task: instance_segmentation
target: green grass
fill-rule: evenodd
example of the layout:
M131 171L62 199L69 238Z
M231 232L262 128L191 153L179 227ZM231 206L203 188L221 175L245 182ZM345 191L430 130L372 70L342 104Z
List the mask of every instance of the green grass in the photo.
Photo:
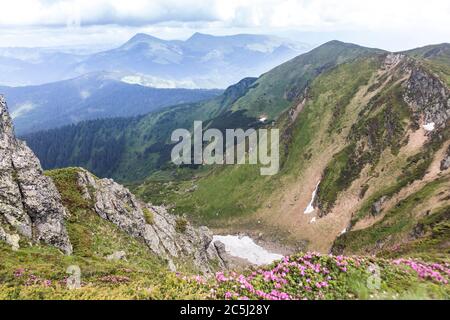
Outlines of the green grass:
M147 208L143 208L143 212L146 223L151 225L154 224L154 214L151 210Z
M377 59L361 59L350 63L346 63L321 75L311 84L310 99L295 123L290 124L286 114L281 115L275 126L281 128L280 160L281 166L280 173L272 177L260 175L259 166L247 165L213 167L209 173L203 173L197 180L173 183L164 183L163 190L155 187L150 180L143 185L149 185L148 189L142 186L136 188L138 195L149 201L161 201L164 197L166 203L176 203L175 211L179 214L187 214L203 223L207 222L212 225L219 224L229 218L243 216L255 212L266 199L285 183L285 179L296 179L311 163L311 154L319 155L325 146L334 143L328 130L331 122L337 125L336 130L346 125L348 115L344 111L351 98L360 87L368 82L379 63ZM336 116L337 105L343 114ZM195 185L195 190L187 192L193 185ZM147 191L153 187L155 191ZM175 190L175 194L169 194Z
M408 255L430 261L443 260L447 259L450 253L447 243L450 238L450 206L446 206L441 208L437 208L433 213L420 219L414 227L423 235L417 239L402 245L396 251L386 251L382 253L383 256L388 257L395 257Z
M420 278L416 272L408 266L401 263L399 264L389 260L369 257L346 257L324 256L313 253L294 255L283 261L277 262L270 266L246 272L242 275L225 274L224 277L219 276L218 284L213 282L216 298L242 299L246 297L252 299L276 299L280 297L287 299L302 299L313 300L340 299L344 300L361 299L448 299L450 291L447 285L430 278ZM430 265L419 261L414 261L429 269ZM448 276L443 271L444 280Z
M175 274L170 272L141 246L133 244L130 238L131 244L122 249L129 250L130 246L137 248L135 252L128 251L127 261L108 261L103 257L93 253L90 257L79 255L79 250L72 256L64 256L58 251L50 247L41 246L25 247L16 252L0 242L0 299L157 299L197 299L204 298L207 293L177 278ZM69 275L66 268L74 265L79 266L81 270L82 287L78 289L68 289L64 281ZM18 272L23 272L22 276L14 276ZM114 248L105 248L106 252Z
M398 193L403 188L415 181L422 179L425 175L432 162L436 152L448 138L450 133L448 128L441 133L441 136L434 136L424 147L422 151L406 159L405 165L401 168L401 172L394 183L382 186L375 192L370 195L364 202L352 219L352 226L361 219L368 216L371 212L372 205L381 198L385 197L389 198Z
M337 154L333 156L330 167L329 165L325 170L318 191L318 201L320 208L323 213L327 213L332 207L337 199L340 192L348 188L353 180L357 178L362 168L362 164L357 162L354 156L356 147L355 144L350 144Z
M52 177L60 191L63 202L69 210L70 215L66 223L70 238L74 247L74 254L69 256L64 255L58 250L50 246L24 243L18 251L13 251L6 243L0 242L0 299L192 299L224 299L226 292L235 292L234 298L247 296L254 299L261 298L236 285L238 276L229 275L236 280L223 282L209 276L197 276L188 266L180 269L182 273L178 275L168 271L165 261L152 254L144 244L120 231L112 224L98 217L92 209L92 203L82 197L76 182L78 168L70 168L46 172L48 176ZM411 298L432 299L448 299L448 286L441 285L430 279L421 279L415 274L403 266L397 266L388 260L360 257L333 257L307 254L293 256L290 261L301 258L312 259L310 265L320 265L321 270L329 269L329 273L317 272L307 268L305 275L301 275L298 268L294 267L287 273L286 282L279 290L285 291L293 298L324 299L407 299ZM266 271L274 270L275 265L263 267L258 271L252 268L244 270L242 276L248 278L255 290L268 293L275 288L275 283L264 281L261 275ZM448 237L442 223L446 224L448 212L443 211L432 215L423 220L423 224L433 229L433 234ZM367 287L367 280L370 275L368 268L373 262L381 268L381 288L374 291ZM69 275L67 271L70 266L78 266L81 271L81 289L67 289L66 280ZM105 258L117 250L126 251L126 259L114 261ZM306 290L307 284L327 280L328 286L321 289ZM184 218L179 217L177 221L177 230L183 233ZM252 277L255 272L260 275Z
M382 243L386 246L384 250L392 252L392 248L397 244L402 243L401 239L410 232L418 223L415 215L420 213L415 210L418 205L426 203L432 197L444 186L448 186L450 181L450 177L443 177L427 184L422 188L401 201L393 208L386 213L382 220L367 228L361 230L351 231L337 238L333 246L335 252L356 253L380 252L384 251L380 249L375 249L378 243ZM443 214L438 212L442 209L438 207L433 209L432 214L439 216ZM421 249L417 246L416 249Z

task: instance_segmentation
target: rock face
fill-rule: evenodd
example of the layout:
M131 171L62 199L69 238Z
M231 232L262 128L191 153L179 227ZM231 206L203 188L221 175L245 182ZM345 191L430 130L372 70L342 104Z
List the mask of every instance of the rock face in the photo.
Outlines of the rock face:
M61 198L52 180L44 175L38 159L24 142L16 139L4 97L0 95L0 239L5 241L17 248L18 244L17 233L24 237L37 242L41 241L54 246L69 254L73 251L64 224L64 219L67 215L67 211L61 203Z
M388 197L387 196L383 196L372 205L371 211L373 216L379 215L383 208L383 204L388 200Z
M223 96L222 103L231 104L238 100L241 97L247 92L252 85L256 82L257 78L252 77L248 77L243 79L236 84L231 86L227 88L223 94Z
M450 145L445 156L442 160L441 163L440 167L441 171L444 171L450 168Z
M411 74L406 84L404 99L415 114L423 116L423 121L427 124L434 124L437 129L446 127L450 118L450 93L445 84L435 76L429 73L417 65L414 65L411 70Z
M0 241L5 241L17 251L21 237L38 242L42 241L58 248L69 255L73 250L63 220L68 216L68 212L62 204L60 195L51 179L44 175L38 159L24 142L16 139L4 97L0 96ZM102 218L109 221L131 236L140 239L157 255L167 259L170 269L175 270L177 260L192 260L196 268L204 272L212 271L211 264L214 260L216 266L224 268L226 265L212 241L212 233L205 227L195 228L182 218L169 214L164 207L154 206L140 202L126 188L110 179L99 179L80 167L77 182L83 191L83 197L92 201L96 213ZM124 251L108 258L114 260L123 259L127 256Z
M102 218L109 221L118 226L121 230L134 237L143 240L150 249L157 255L167 259L170 269L175 270L176 260L191 259L196 267L203 272L211 271L211 262L222 268L226 266L212 242L212 233L205 227L196 228L189 224L186 220L168 213L164 207L154 206L140 202L135 197L128 189L110 179L99 179L80 167L78 175L78 184L83 191L83 197L93 201L96 213Z

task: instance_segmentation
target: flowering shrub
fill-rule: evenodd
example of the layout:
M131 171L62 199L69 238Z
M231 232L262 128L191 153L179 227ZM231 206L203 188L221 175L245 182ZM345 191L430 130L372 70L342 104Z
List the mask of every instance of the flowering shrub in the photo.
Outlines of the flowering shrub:
M428 264L421 262L414 261L410 259L396 259L393 263L397 265L406 265L410 267L417 273L420 278L425 279L430 279L441 283L448 284L448 278L450 275L450 265L447 263L444 265L436 263Z
M22 268L18 268L13 272L13 276L18 279L24 280L24 285L27 286L39 285L40 286L48 287L52 286L52 281L47 279L43 279L37 276L32 273L29 273L27 269Z
M266 267L252 267L241 273L231 272L220 272L206 276L177 273L167 273L164 286L150 284L148 280L153 278L148 274L125 268L120 268L127 276L111 273L107 275L97 275L82 283L81 289L69 290L66 286L66 276L49 279L43 275L37 276L38 272L25 268L12 269L10 273L20 290L16 291L0 286L5 297L13 297L19 293L24 297L30 296L41 298L45 295L63 297L67 296L82 297L86 295L94 297L111 297L113 292L123 297L131 297L141 299L167 297L203 299L254 300L368 299L390 299L415 298L417 293L422 298L450 298L450 291L448 284L450 273L450 265L446 263L429 263L408 259L389 260L372 257L322 255L318 253L310 253L288 256ZM423 296L423 287L427 290Z
M214 277L210 279L197 276L182 279L202 285L206 284L210 287L211 298L244 300L251 299L280 300L303 299L341 299L356 298L351 292L352 281L357 280L370 290L366 282L368 278L374 276L374 262L390 272L380 273L380 284L383 277L392 277L392 274L401 278L411 276L410 271L399 267L400 263L409 266L419 275L419 280L431 281L437 284L447 284L450 270L448 265L430 264L403 259L391 261L366 257L353 257L326 255L311 252L301 255L288 256L266 268L253 269L244 274L217 272ZM382 288L372 290L381 290Z
M130 278L125 276L115 275L108 275L103 277L102 278L101 276L100 281L107 283L117 284L121 283L125 283L130 282Z

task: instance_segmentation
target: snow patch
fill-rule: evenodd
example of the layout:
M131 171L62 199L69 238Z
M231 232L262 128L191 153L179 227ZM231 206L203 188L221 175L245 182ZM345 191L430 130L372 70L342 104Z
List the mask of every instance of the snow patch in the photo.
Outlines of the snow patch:
M253 43L246 45L246 48L249 50L267 54L273 53L275 49L280 44L269 42L265 42L267 43Z
M313 205L320 182L321 181L319 181L316 186L312 194L311 200L310 202L304 211L304 214L309 214L313 212L314 212L315 209Z
M224 53L219 50L216 49L209 52L204 56L201 59L202 62L207 62L215 60L222 60L225 58Z
M429 123L428 123L424 125L423 124L423 128L427 131L433 131L435 128L435 123L433 122Z
M171 89L172 88L181 88L194 89L199 87L191 80L174 80L166 79L145 75L129 75L121 78L120 81L130 84L135 84L147 87Z
M225 246L226 252L232 256L241 258L247 260L253 264L260 265L264 265L272 263L273 261L281 259L283 256L279 254L273 253L270 252L255 243L250 237L246 236L226 235L227 236L213 235L213 242L218 241L222 242Z
M82 90L80 93L80 95L82 99L86 99L90 97L91 95L91 93L90 92L86 90Z

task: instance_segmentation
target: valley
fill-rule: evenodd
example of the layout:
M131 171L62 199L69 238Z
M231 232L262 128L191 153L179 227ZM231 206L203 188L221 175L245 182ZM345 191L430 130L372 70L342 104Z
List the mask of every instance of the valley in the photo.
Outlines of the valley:
M76 124L22 135L26 145L15 137L6 103L2 101L1 151L4 156L0 198L3 204L0 226L1 252L0 297L35 298L52 296L57 298L210 299L448 299L450 183L450 100L449 77L450 45L444 44L395 53L332 40L255 78L245 78L211 98L168 106L136 117L90 120ZM177 128L192 130L194 121L203 121L204 128L280 129L280 172L272 176L260 175L260 165L175 165L170 160L170 133ZM64 270L70 264L80 265L86 274L82 288L75 292L64 288ZM46 181L44 189L23 173L31 171L38 181ZM368 283L372 280L378 283L374 289ZM20 287L16 292L10 282ZM24 153L32 160L24 161ZM52 219L45 218L50 210ZM47 255L52 262L44 263Z
M124 120L122 124L130 134L119 133L105 121L92 123L95 132L109 132L106 139L119 139L125 147L117 155L117 161L106 173L92 166L94 145L74 149L87 153L87 162L75 154L61 162L48 162L46 158L59 159L58 152L48 153L58 145L73 145L78 129L62 144L65 128L24 137L46 168L75 165L86 167L101 175L111 176L128 184L135 193L144 200L173 207L175 213L186 214L199 223L205 223L219 232L231 233L242 232L304 250L308 249L326 253L332 249L335 239L348 237L361 228L368 228L381 221L390 208L431 182L448 175L448 170L440 170L440 164L448 147L448 88L427 68L450 53L446 44L428 49L438 54L427 59L416 59L402 53L390 54L381 51L338 42L330 42L267 73L258 79L240 83L227 89L223 95L209 101L183 105L147 115L137 120ZM191 118L211 121L211 127L220 122L225 127L226 120L236 127L254 125L263 114L272 119L266 127L281 128L281 173L273 177L260 177L258 166L188 166L175 168L168 161L170 146L169 133L172 128L192 126ZM429 82L438 86L441 94L436 97L426 97L416 101L409 101L407 86L427 86ZM382 213L371 214L374 203L383 198ZM433 131L427 130L426 123L440 120L440 128ZM427 111L428 101L440 101L439 110ZM316 187L317 193L309 213L304 214ZM424 83L415 84L414 73L420 73ZM120 172L128 172L133 167L134 177ZM292 77L287 77L285 70L291 70ZM305 64L315 60L316 66ZM275 81L283 73L283 81ZM444 200L439 207L449 204ZM270 97L265 92L270 88Z

